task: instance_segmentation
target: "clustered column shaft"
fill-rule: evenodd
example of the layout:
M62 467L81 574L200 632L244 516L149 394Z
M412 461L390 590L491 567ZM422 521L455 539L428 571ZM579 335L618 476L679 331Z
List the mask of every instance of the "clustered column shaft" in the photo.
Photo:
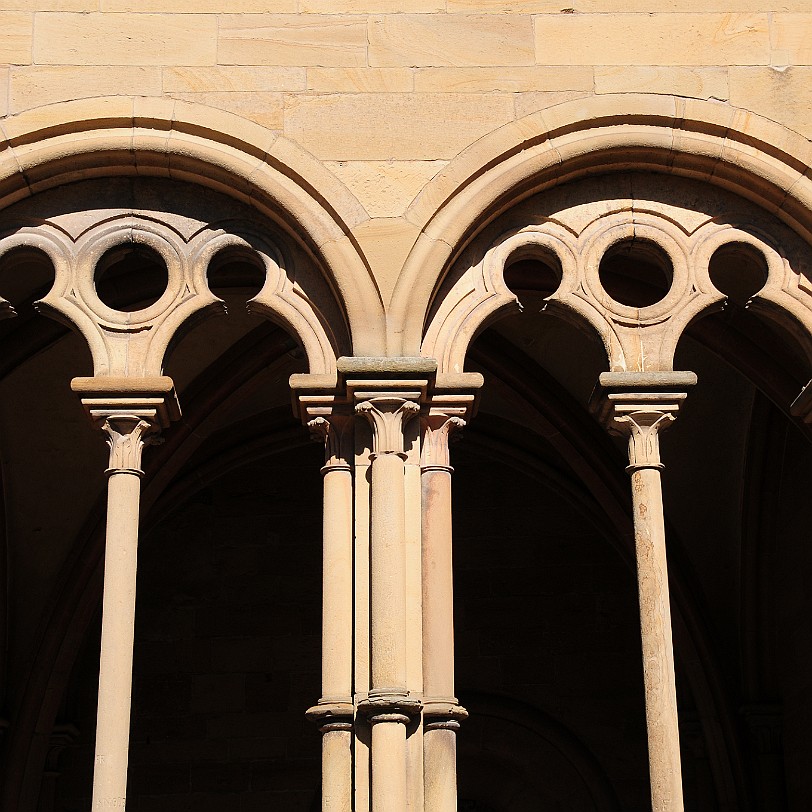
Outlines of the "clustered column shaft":
M416 402L396 396L381 396L362 400L356 408L358 413L366 417L372 427L373 445L371 472L370 616L371 636L371 682L369 695L362 708L371 723L372 812L404 811L408 805L406 727L412 716L420 710L421 702L408 694L406 665L405 492L404 426L420 409Z
M424 727L423 741L424 755L424 789L425 809L434 812L454 812L457 808L456 765L456 733L467 712L457 704L454 687L454 652L451 483L452 470L449 458L448 443L451 432L465 425L464 419L446 412L431 410L424 420L422 459L422 537Z
M317 705L309 709L308 716L319 724L322 735L322 812L346 812L352 808L353 664L353 478L348 456L346 437L351 435L351 417L337 414L311 420L308 424L314 436L324 440L326 461L323 469L323 594L322 617L322 695Z

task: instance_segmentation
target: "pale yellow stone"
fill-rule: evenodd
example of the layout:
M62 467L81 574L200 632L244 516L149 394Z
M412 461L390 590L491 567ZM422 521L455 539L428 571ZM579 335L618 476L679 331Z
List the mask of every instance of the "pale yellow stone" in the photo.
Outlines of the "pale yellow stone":
M375 218L400 216L426 183L446 165L447 161L329 161L324 164L340 179L359 200L371 217Z
M84 14L47 13L36 15L34 30L34 62L42 64L93 65L169 65L174 64L197 65L214 64L216 60L216 41L217 19L210 15L127 14L105 13Z
M451 158L469 144L513 118L513 99L508 94L398 94L390 93L311 96L291 96L286 99L285 134L320 158L326 160L433 160Z
M171 97L212 107L239 115L270 129L281 129L283 122L283 108L282 95L278 93L256 92L246 92L172 93Z
M728 69L723 67L660 67L652 66L640 67L614 66L604 67L595 67L595 93L606 93L631 92L670 94L700 98L726 100L729 94L728 87Z
M225 2L221 0L100 0L100 10L104 12L154 12L177 13L243 13L260 12L281 13L296 12L296 0L229 0Z
M61 101L107 95L161 95L161 71L159 67L113 66L102 71L90 66L26 66L12 69L10 79L10 110L14 112Z
M33 26L33 15L22 12L1 12L0 17L0 63L19 64L26 64L31 63Z
M375 66L456 66L487 65L500 66L529 65L534 63L532 20L530 16L422 15L399 14L371 17L369 23L369 64Z
M415 74L415 91L420 92L488 92L492 91L515 92L524 92L546 90L591 90L593 86L593 70L588 67L564 68L566 67L528 66L508 69L492 67L446 68L426 68L418 69Z
M573 91L541 91L521 93L516 94L514 98L516 117L520 118L561 103L585 97L592 94L587 91L571 90Z
M347 17L323 15L223 15L220 19L218 61L222 64L316 66L362 66L366 64L367 39L366 17Z
M323 68L313 67L307 69L307 90L322 92L411 92L414 88L414 72L408 68Z
M98 0L0 0L0 11L61 11L84 12L98 10Z
M299 0L299 13L350 14L416 13L428 13L443 12L445 8L445 0Z
M275 68L252 66L220 66L216 67L170 67L163 70L163 92L180 93L221 92L229 91L250 92L296 91L306 89L306 73L304 68L288 67L279 67Z
M401 218L376 218L367 221L352 231L369 263L384 301L388 302L404 262L420 231L415 225Z
M535 18L536 58L539 64L575 65L580 64L603 65L749 65L768 64L770 56L768 14L731 13L727 14L573 14L543 15Z
M779 0L768 4L761 0L668 0L571 0L569 5L561 0L447 0L447 12L452 13L522 13L527 14L594 13L609 14L674 12L678 13L699 12L771 12L806 11L809 7L809 0Z
M771 64L780 66L789 65L812 65L812 12L804 14L774 14L772 20L771 35L772 55ZM807 7L812 8L812 4Z
M9 77L10 68L7 66L3 67L0 67L0 116L4 116L8 114L9 110L9 101L8 97Z
M784 69L764 67L760 68L730 68L730 101L732 105L746 109L776 121L808 138L812 138L812 67L792 67Z

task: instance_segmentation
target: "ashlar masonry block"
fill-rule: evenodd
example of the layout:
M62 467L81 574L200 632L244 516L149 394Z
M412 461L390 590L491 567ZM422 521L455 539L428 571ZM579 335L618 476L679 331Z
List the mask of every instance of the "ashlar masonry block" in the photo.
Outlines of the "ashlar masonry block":
M398 14L372 17L369 22L369 63L374 66L457 66L488 65L503 66L530 65L534 63L533 46L532 17L524 15L501 16L485 15L418 15Z
M358 16L306 15L228 15L220 17L219 50L219 63L224 64L248 65L333 66L362 66L366 64L367 48L367 31L366 18Z
M34 30L34 61L39 64L94 65L167 65L175 64L200 65L215 64L217 56L217 19L211 15L133 14L103 13L80 14L62 13L40 13L36 15Z
M453 157L472 142L513 118L513 98L509 94L389 94L352 94L305 96L288 96L286 103L284 131L287 135L319 158L325 160L433 160Z
M535 17L536 61L541 64L572 65L756 65L769 63L770 53L768 15L764 13L730 14L576 14L542 15Z

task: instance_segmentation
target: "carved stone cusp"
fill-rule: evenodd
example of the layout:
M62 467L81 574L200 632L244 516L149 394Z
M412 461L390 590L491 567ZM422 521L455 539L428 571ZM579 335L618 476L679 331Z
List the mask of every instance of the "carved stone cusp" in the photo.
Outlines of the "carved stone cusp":
M386 395L363 401L356 406L356 413L366 418L372 427L373 439L373 454L397 454L404 457L404 428L407 422L419 412L419 406L416 402L399 397Z

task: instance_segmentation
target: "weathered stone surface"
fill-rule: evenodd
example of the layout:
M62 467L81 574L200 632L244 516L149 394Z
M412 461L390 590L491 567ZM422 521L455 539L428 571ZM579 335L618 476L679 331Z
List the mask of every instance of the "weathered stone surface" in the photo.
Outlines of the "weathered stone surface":
M565 90L563 91L535 91L515 94L515 109L517 118L569 101L585 97L592 94L584 90L580 91L574 90Z
M700 98L726 100L729 94L728 85L728 69L723 67L694 68L690 67L658 67L652 66L630 67L626 66L604 67L595 67L595 93L633 92L670 94Z
M304 68L290 67L271 68L267 67L218 66L216 67L168 67L163 69L162 80L163 91L171 93L192 93L233 91L249 92L296 91L306 89L306 73Z
M771 31L772 57L771 64L780 66L791 65L812 65L812 13L803 14L773 14Z
M33 29L33 15L22 12L9 11L0 13L0 30L3 34L0 38L0 62L14 64L26 64L31 62Z
M414 72L408 68L325 68L313 67L307 69L307 90L328 93L386 92L411 92L414 88Z
M328 161L324 164L347 185L372 217L382 218L399 216L427 182L446 165L446 161Z
M366 64L367 40L367 25L365 17L355 16L309 15L228 15L220 16L218 60L223 64L314 66L361 66Z
M419 13L436 13L445 11L445 0L299 0L299 13L351 14Z
M734 14L584 14L544 15L535 17L536 61L541 64L560 65L687 65L756 65L769 63L770 49L768 15L763 13Z
M283 122L283 108L282 93L250 92L214 92L192 93L171 93L174 98L206 105L227 111L241 116L270 129L281 129Z
M489 131L513 118L513 101L510 96L483 95L475 99L469 94L356 94L352 95L298 96L286 99L285 120L285 133L320 158L326 160L433 160L452 157L463 148Z
M573 67L520 66L507 70L502 67L433 68L421 68L416 71L414 80L416 92L523 92L575 90L592 90L594 81L592 68L586 67L571 68Z
M121 66L112 66L102 71L92 66L28 66L11 69L9 100L11 113L63 100L115 94L139 94L157 96L161 93L161 67Z
M375 66L401 66L528 65L533 64L533 46L532 19L528 16L434 16L398 14L372 17L369 24L369 63Z
M36 15L34 34L34 61L41 64L94 65L164 65L175 64L198 65L215 64L217 57L217 19L211 15L127 14L78 14L55 13Z
M296 0L229 0L228 4L220 0L164 0L115 0L100 0L100 11L122 12L209 13L293 13L297 11Z
M812 67L765 68L742 68L737 67L730 70L730 102L735 106L747 109L779 122L800 133L807 134L812 133Z

